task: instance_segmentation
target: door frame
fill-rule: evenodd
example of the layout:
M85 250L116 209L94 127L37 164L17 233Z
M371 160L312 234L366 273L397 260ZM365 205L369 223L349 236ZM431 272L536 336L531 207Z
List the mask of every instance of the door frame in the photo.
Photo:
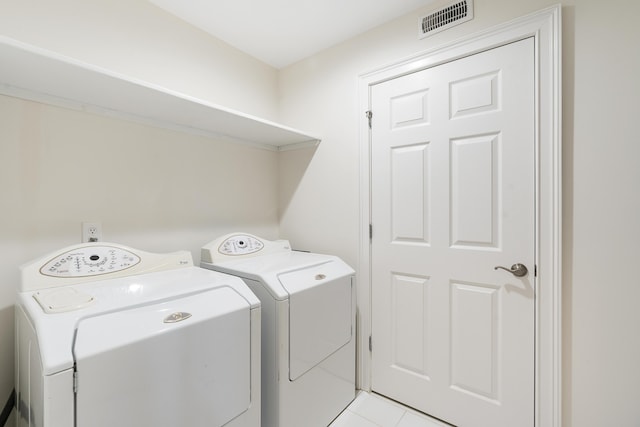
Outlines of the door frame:
M371 256L370 239L371 197L371 157L369 125L364 113L371 108L371 86L391 79L533 36L535 48L535 138L535 254L537 274L535 304L535 411L535 427L560 427L562 406L561 371L562 364L561 317L561 286L562 270L561 237L562 233L561 212L562 205L561 122L562 117L561 66L561 6L557 5L462 38L359 75L359 115L362 119L359 128L360 161L359 187L360 209L359 214L358 297L358 355L357 384L360 389L371 391L371 354L369 350L371 330Z

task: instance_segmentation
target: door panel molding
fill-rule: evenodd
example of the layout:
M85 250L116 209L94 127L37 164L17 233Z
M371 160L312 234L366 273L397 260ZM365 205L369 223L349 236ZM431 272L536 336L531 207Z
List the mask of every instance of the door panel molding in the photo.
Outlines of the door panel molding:
M360 389L371 390L371 354L368 350L371 331L371 272L369 227L371 206L370 136L368 123L363 112L370 110L370 90L371 86L394 78L530 37L535 39L535 86L536 116L535 121L536 237L537 290L535 304L535 388L535 427L561 427L561 283L562 269L561 246L561 202L562 198L561 173L561 6L557 5L444 45L409 57L402 60L370 71L359 76L359 106L364 118L360 124L360 237L358 266L359 274L358 287L360 320L358 334L358 384ZM478 100L478 107L490 99L487 87L478 85L463 106Z

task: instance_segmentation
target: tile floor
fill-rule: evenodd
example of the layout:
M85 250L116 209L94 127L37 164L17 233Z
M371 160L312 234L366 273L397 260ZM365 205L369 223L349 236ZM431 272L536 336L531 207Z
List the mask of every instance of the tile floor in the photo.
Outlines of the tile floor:
M450 425L429 417L423 414L376 394L365 392L360 392L356 398L349 406L329 427L450 427Z

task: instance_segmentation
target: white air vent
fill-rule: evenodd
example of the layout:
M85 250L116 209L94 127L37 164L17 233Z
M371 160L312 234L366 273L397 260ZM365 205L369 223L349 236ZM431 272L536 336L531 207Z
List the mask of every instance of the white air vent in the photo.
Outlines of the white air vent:
M473 0L462 0L453 3L419 19L419 38L423 38L431 35L443 30L470 20L473 18Z

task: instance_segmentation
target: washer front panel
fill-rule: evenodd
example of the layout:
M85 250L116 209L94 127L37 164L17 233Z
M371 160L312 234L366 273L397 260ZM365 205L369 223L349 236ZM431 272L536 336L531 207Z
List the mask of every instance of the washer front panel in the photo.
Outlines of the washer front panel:
M250 338L251 324L249 303L232 288L224 286L216 289L150 305L85 318L79 322L74 347L77 375L76 413L78 426L109 427L120 425L166 427L178 426L213 427L225 425L248 409L251 403L251 357ZM179 322L165 323L165 318L177 313L188 313L192 315Z
M83 277L94 276L111 273L127 269L139 263L140 257L133 253L124 249L110 246L92 246L90 247L84 247L72 250L57 256L41 267L40 272L44 275L54 277Z

